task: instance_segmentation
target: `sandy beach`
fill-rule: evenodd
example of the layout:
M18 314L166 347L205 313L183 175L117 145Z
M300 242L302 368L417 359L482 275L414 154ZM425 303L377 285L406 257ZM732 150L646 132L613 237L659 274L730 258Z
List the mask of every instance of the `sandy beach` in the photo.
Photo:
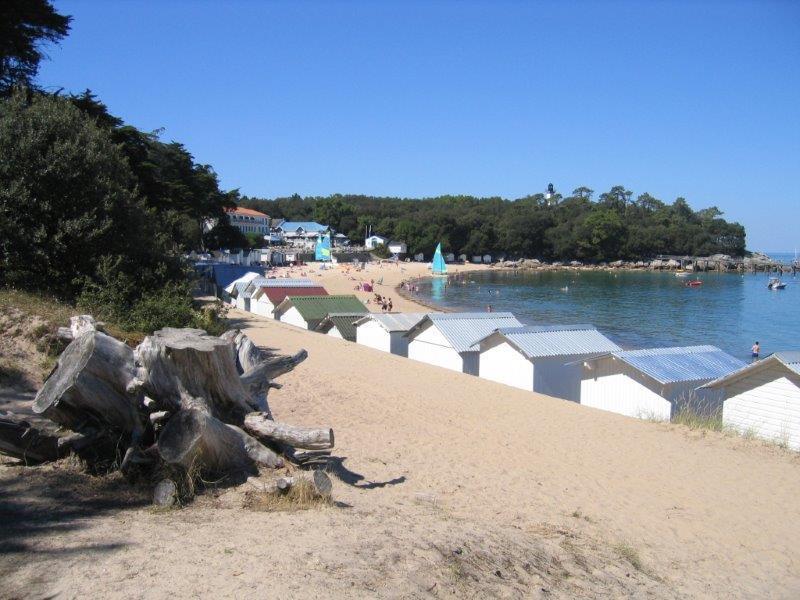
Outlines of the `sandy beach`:
M210 492L182 511L159 514L133 496L124 507L111 506L100 482L92 499L49 483L47 471L0 464L0 492L19 504L13 516L20 525L0 537L7 550L0 552L0 597L97 597L113 598L217 597L222 598L306 597L717 598L795 598L800 591L800 456L770 445L733 436L635 420L458 374L233 310L228 316L259 345L287 353L307 348L309 359L279 381L284 387L269 394L274 418L302 425L330 425L337 432L333 466L335 507L292 513L263 513L244 510L239 490ZM424 265L374 266L361 273L301 269L333 293L352 293L357 281L384 280L375 291L392 296L396 311L420 310L419 306L394 294L399 281L424 274Z

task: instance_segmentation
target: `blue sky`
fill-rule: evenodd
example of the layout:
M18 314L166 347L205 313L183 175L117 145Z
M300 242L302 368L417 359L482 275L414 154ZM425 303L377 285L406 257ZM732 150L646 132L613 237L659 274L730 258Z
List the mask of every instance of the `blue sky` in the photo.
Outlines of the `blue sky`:
M792 250L800 245L800 130L800 2L611 1L607 2L401 2L113 1L53 0L59 12L74 15L73 31L60 47L50 47L38 79L41 85L75 91L91 88L118 116L145 130L163 128L163 139L183 142L199 161L213 165L225 187L262 197L356 193L418 197L446 194L515 197L542 191L549 181L564 193L584 184L600 193L617 184L670 201L682 195L696 208L715 205L747 227L749 249Z

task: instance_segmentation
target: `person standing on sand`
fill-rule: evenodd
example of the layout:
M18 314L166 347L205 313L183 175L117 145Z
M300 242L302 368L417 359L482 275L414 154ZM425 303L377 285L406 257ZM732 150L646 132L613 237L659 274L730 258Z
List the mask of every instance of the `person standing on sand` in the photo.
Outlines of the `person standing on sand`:
M752 361L756 361L759 359L760 349L760 345L759 341L756 341L754 345L752 346L751 351L751 355Z

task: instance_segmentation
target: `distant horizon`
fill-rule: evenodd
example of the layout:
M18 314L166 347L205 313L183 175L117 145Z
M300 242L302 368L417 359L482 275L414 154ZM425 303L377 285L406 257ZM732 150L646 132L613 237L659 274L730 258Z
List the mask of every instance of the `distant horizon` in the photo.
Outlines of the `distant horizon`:
M800 165L800 33L800 3L776 0L684 1L591 3L450 1L365 3L304 1L258 3L242 0L221 4L188 1L101 3L79 0L52 0L57 10L74 18L69 36L59 46L47 46L37 83L48 90L93 91L112 113L146 131L164 128L162 139L179 141L202 163L213 165L222 186L253 197L324 196L337 189L369 190L364 195L416 198L446 195L515 198L540 192L552 181L563 193L592 181L598 194L620 183L638 194L646 192L668 203L683 196L694 209L718 206L725 219L745 225L749 247L794 246L800 199L791 185Z

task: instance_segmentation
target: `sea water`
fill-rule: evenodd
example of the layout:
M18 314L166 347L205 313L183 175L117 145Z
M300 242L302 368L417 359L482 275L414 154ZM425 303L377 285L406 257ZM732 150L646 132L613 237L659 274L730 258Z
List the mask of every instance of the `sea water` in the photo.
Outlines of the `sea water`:
M670 272L612 271L501 271L476 272L457 279L434 278L420 283L420 296L454 310L479 311L510 311L524 324L536 325L589 323L595 326L625 349L685 345L713 344L742 359L749 359L750 349L755 341L761 342L762 357L774 351L800 349L800 275L783 274L782 280L788 285L782 291L772 291L767 288L769 274L702 273L679 278ZM685 287L686 281L697 278L704 283L698 287Z

